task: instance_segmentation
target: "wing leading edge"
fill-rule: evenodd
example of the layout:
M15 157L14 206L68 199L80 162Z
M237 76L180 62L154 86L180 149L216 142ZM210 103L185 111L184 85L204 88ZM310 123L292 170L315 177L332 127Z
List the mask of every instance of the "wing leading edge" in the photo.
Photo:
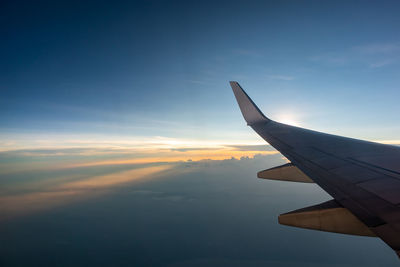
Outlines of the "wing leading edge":
M248 124L265 140L282 154L306 176L318 185L334 198L333 202L335 207L322 212L320 210L325 204L316 205L317 211L312 207L281 215L285 222L290 221L289 225L312 229L350 234L367 233L366 235L379 237L394 250L400 257L400 148L398 147L328 134L288 125L273 121L264 115L236 81L230 83L244 118ZM323 220L330 220L326 229L322 227L321 221L317 222L318 227L313 227L307 220L318 218L321 220L321 214L328 214ZM347 221L351 221L352 225L350 228L343 224ZM332 220L337 220L333 227ZM355 230L354 225L360 226ZM305 221L299 221L302 217Z

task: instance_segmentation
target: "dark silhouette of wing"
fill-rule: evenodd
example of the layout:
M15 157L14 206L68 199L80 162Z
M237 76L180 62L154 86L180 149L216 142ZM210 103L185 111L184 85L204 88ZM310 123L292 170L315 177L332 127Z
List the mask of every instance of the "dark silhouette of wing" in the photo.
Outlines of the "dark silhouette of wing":
M299 170L334 198L333 200L314 206L284 214L279 217L279 221L284 224L300 227L325 231L379 237L399 255L400 251L400 147L353 139L319 132L283 124L269 119L262 113L237 82L230 82L232 88L242 113L248 125L252 127L261 137L285 156L291 162L290 166L284 164L285 174L291 165ZM268 170L262 172L264 176L268 178ZM285 180L292 179L287 174ZM272 171L278 173L274 167Z

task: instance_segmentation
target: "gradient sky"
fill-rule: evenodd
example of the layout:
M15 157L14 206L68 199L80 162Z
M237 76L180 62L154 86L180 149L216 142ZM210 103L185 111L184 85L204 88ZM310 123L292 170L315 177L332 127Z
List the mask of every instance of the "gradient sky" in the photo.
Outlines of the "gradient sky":
M398 37L400 3L396 1L369 3L362 1L265 1L187 2L167 1L119 2L95 1L82 3L78 1L35 2L3 1L1 5L0 82L1 89L0 104L1 150L41 145L31 143L39 139L54 140L58 145L70 135L82 141L100 138L112 141L129 138L135 140L159 137L190 141L228 142L245 143L262 142L256 135L246 128L228 84L228 80L237 80L267 115L276 120L293 122L308 128L371 140L397 140L400 124L398 103L399 95L400 41Z
M0 210L0 266L38 265L67 266L109 265L128 266L266 266L398 266L398 259L391 249L378 239L338 235L280 226L276 218L278 214L326 201L330 197L317 186L256 180L256 171L288 162L247 127L241 115L228 82L237 80L266 115L278 121L335 134L400 145L399 89L400 75L400 1L217 1L0 1Z

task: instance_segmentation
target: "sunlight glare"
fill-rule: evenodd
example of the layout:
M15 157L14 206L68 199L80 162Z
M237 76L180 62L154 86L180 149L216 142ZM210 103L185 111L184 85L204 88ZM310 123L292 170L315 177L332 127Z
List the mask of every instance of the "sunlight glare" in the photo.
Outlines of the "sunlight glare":
M294 126L300 126L300 124L299 122L293 114L282 114L278 117L277 121L282 123Z

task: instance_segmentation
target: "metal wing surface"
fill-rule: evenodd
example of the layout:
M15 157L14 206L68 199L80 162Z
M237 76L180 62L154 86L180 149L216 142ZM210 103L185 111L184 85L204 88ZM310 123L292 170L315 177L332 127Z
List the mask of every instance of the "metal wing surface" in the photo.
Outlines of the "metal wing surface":
M400 151L399 147L338 136L283 124L269 119L262 113L237 82L230 82L232 88L242 113L248 125L252 127L260 136L288 159L292 164L283 166L286 174L289 167L297 168L330 195L334 199L325 203L281 215L280 222L284 224L305 228L348 234L375 236L380 238L400 256ZM274 167L270 172L278 173Z

